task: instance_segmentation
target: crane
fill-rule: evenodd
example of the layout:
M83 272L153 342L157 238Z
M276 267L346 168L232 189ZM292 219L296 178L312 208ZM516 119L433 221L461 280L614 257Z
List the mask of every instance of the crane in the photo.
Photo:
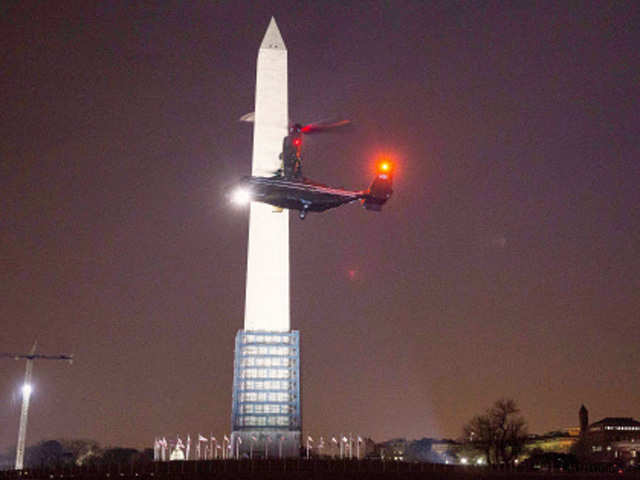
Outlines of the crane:
M34 360L66 360L72 363L73 359L73 355L52 355L36 354L37 340L28 354L0 353L0 358L12 358L16 360L26 359L26 364L25 379L22 388L22 403L16 454L15 470L23 470L25 445L27 422L30 397L32 392L31 380Z

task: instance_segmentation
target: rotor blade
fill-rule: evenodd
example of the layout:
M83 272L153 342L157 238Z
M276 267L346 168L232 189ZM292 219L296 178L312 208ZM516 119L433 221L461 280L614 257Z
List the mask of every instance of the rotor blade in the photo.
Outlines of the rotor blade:
M240 117L238 121L252 123L255 121L255 112L250 112Z
M4 353L0 353L0 358L10 358L18 360L19 359L36 359L59 360L66 360L73 361L73 355L55 355L33 354L22 354Z
M321 133L345 127L351 124L351 120L339 120L341 121L329 122L317 122L308 124L301 128L301 132L305 134Z
M4 353L0 353L0 358L9 358L16 359L16 360L27 356L23 354Z
M64 355L35 355L32 357L37 359L58 360L67 360L72 361L74 356L70 355L66 355L62 354Z

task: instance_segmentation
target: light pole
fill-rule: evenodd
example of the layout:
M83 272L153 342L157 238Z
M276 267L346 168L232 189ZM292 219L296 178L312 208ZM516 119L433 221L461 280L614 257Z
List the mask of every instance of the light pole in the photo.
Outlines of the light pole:
M281 435L279 438L279 458L282 459L283 457L283 448L284 436Z
M59 360L66 360L71 362L73 358L71 355L50 355L36 354L37 340L28 354L22 354L0 353L0 358L26 359L25 379L22 388L22 402L16 455L15 470L23 470L25 444L30 397L32 393L32 386L31 381L33 366L33 361L36 359Z
M25 380L22 389L22 401L17 448L15 466L15 470L23 470L23 465L24 455L27 425L29 404L32 391L31 381L33 365L33 360L28 358L26 365Z

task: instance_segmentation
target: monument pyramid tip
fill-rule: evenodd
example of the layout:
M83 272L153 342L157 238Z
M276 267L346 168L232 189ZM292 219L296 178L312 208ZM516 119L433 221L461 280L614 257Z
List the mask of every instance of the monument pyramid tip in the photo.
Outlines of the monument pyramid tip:
M270 20L269 25L266 32L260 47L260 49L272 49L287 50L283 40L277 25L275 18L272 16Z

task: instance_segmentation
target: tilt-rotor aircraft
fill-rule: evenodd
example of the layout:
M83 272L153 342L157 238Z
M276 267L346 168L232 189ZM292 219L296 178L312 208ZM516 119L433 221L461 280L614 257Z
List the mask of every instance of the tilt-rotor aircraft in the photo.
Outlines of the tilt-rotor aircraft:
M351 122L344 120L332 123L314 123L306 125L296 124L290 127L289 134L284 138L281 155L282 167L270 177L248 176L242 178L233 194L233 200L237 203L247 203L251 201L266 203L280 209L298 210L300 219L305 219L308 212L322 212L351 202L360 201L367 210L379 211L391 196L392 190L393 167L390 161L383 160L378 163L376 176L367 190L355 191L332 187L312 181L302 175L302 143L303 135L325 132L346 126ZM240 120L251 121L251 113Z

